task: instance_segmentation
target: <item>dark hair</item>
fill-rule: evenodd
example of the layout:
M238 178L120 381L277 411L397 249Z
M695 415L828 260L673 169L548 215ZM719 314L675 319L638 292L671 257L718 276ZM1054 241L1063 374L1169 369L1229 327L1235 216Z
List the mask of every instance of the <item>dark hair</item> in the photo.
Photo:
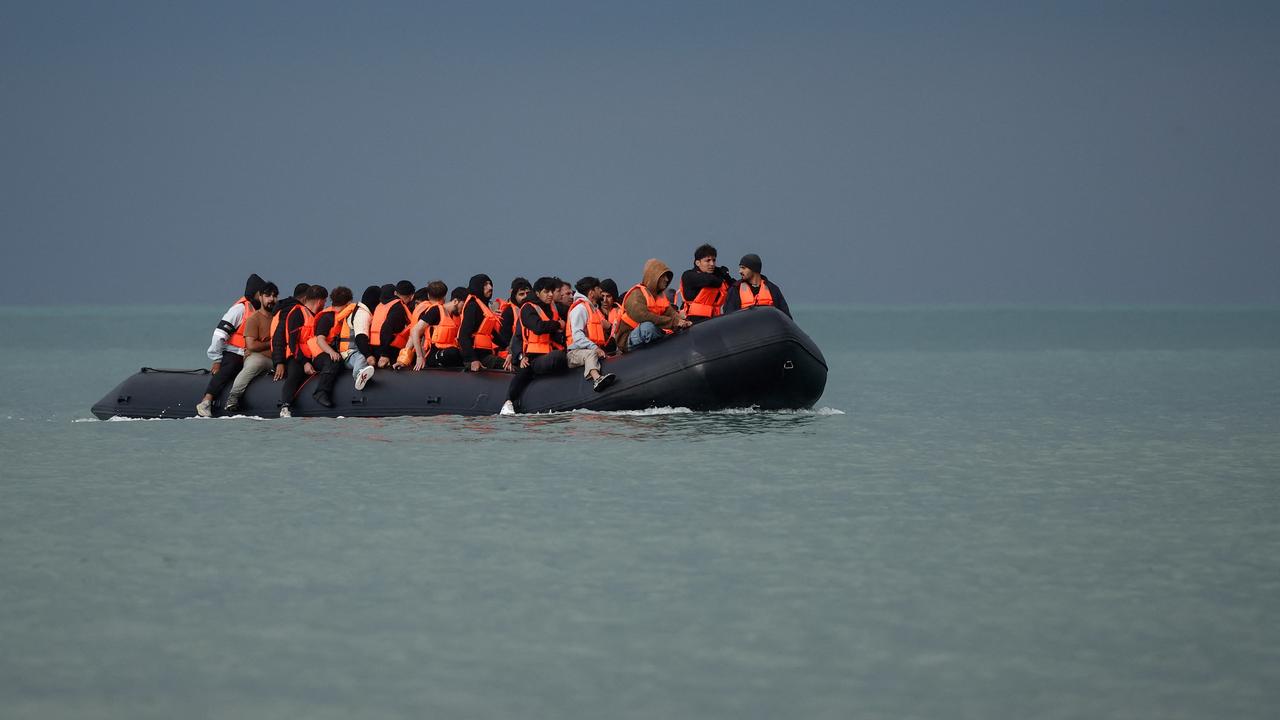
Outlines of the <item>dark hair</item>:
M615 281L610 278L606 278L601 281L601 286L603 291L615 297L616 298L619 294L618 287Z
M517 277L512 280L510 288L513 293L522 289L531 289L531 284L525 277Z
M577 282L575 287L578 292L585 295L595 288L601 286L601 282L597 277L587 276L582 278Z
M415 288L412 282L407 280L400 280L395 286L395 293L402 295L413 295L415 291Z
M345 286L336 286L330 294L330 298L333 305L339 306L344 305L352 301L353 295L351 289Z
M470 293L468 289L464 287L455 287L450 294L450 299L453 300L464 301L469 297Z
M279 292L278 286L273 282L267 281L259 292L265 295L274 295L278 296Z
M718 253L715 247L709 244L704 243L694 250L694 260L697 261L708 257L718 257Z
M328 290L324 287L320 285L310 285L305 294L304 300L308 301L313 300L324 300L328 298Z
M312 286L308 283L300 283L295 286L293 293L293 297L297 299L303 299L308 291Z
M541 292L545 290L555 291L557 289L562 285L562 281L558 278L544 276L539 278L534 284L533 288L535 292Z
M413 300L416 302L421 302L429 299L429 292L426 286L417 289L413 295Z
M435 280L428 283L425 288L427 295L427 299L432 300L442 300L448 294L449 290L446 284L443 281Z
M553 279L557 282L556 288L567 286L572 287L572 285L569 281L556 277Z

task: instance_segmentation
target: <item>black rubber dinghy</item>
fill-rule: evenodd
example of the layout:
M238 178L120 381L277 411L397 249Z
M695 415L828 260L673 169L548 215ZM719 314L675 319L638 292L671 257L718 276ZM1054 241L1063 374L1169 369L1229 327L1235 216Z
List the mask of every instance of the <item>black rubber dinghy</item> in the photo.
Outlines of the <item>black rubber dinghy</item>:
M639 410L656 407L683 407L700 411L753 407L769 410L811 408L823 394L827 375L826 361L814 342L786 315L772 307L755 307L707 321L659 342L604 361L603 370L617 375L617 383L596 393L577 367L559 375L538 377L527 388L519 405L521 414L585 409L600 411ZM341 373L331 396L336 407L326 408L314 401L311 381L303 385L290 405L294 417L368 417L497 414L503 404L512 373L500 371L464 372L454 369L429 369L421 371L379 370L363 391L355 391L350 372ZM193 418L208 381L209 370L169 370L144 368L103 397L91 410L99 418ZM240 414L277 417L281 386L266 374L254 379L241 400ZM214 415L220 414L230 383L222 395L214 400Z

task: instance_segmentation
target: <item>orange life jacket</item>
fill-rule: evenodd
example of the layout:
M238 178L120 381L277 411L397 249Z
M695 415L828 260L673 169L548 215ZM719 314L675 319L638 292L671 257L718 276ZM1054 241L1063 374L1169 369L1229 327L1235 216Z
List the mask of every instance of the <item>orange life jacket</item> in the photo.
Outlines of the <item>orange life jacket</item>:
M602 349L607 343L604 332L604 316L594 304L587 300L579 298L570 306L570 313L567 319L566 338L566 344L573 344L574 328L572 324L573 310L580 305L588 306L588 318L585 332L589 340Z
M315 358L324 351L315 332L315 328L322 316L326 314L334 315L332 328L325 334L325 338L331 348L341 354L345 352L350 346L350 334L347 319L356 308L356 304L350 302L340 308L328 307L308 319L300 335L300 347L304 356L308 358ZM302 338L305 334L305 344L302 343Z
M468 304L473 304L482 309L483 319L472 339L474 349L493 351L499 349L491 336L497 331L499 324L499 319L487 304L474 295L468 295L463 305L463 313Z
M670 303L664 294L660 294L655 298L642 283L638 283L626 292L623 298L620 319L625 322L633 328L638 327L639 323L626 312L625 307L627 298L634 292L639 291L643 294L648 310L655 315L663 315L670 306ZM675 331L669 329L662 330L669 335Z
M691 300L685 300L683 292L683 282L678 292L686 316L693 317L715 317L722 314L722 307L728 295L728 283L723 281L719 287L705 287L700 290L695 298Z
M564 350L564 345L554 340L551 333L536 334L528 330L520 323L523 345L523 351L526 355L531 354L544 355L554 350ZM544 322L561 319L553 301L552 306L552 313L549 318L537 303L533 303L532 306Z
M302 303L291 307L284 321L285 325L285 341L284 356L287 360L295 354L290 347L288 340L288 320L296 310L304 313L304 322L298 333L298 338L296 344L301 354L305 355L305 344L314 330L314 314Z
M422 318L423 314L431 308L441 305L443 303L428 300L420 302L415 307L410 317L408 325L411 337L412 330ZM397 357L397 364L407 366L414 362L416 355L416 350L412 343L407 343L400 351ZM430 338L429 334L420 338L425 352L429 350Z
M407 318L411 314L407 304L402 300L397 298L388 302L379 304L373 314L370 327L370 342L374 349L381 347L382 341L381 332L390 311L397 303L403 307ZM390 343L392 347L399 349L406 346L411 328L411 324L406 324L404 328L394 336Z
M755 305L770 306L774 305L773 299L766 282L762 280L760 284L760 288L758 293L754 293L749 283L742 281L739 285L739 290L742 310Z
M621 318L622 312L620 304L616 303L610 310L607 315L607 319L612 329L616 329L618 323Z
M430 347L442 349L458 347L458 332L460 325L459 317L446 312L442 307L440 313L440 322L432 328Z
M242 297L236 302L244 307L241 320L239 325L227 340L228 345L242 349L246 347L244 332L245 325L250 315L255 311L251 303L246 298Z

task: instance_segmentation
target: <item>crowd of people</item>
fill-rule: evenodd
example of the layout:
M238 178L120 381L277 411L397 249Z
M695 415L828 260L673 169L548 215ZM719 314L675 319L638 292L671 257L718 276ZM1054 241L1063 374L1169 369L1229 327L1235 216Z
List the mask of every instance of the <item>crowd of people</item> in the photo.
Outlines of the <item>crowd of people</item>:
M332 391L341 372L350 371L356 390L363 390L377 371L418 371L428 368L458 368L468 371L501 370L513 373L501 413L515 414L523 391L537 377L581 367L584 379L600 392L617 380L614 374L603 371L603 360L616 353L624 353L720 315L758 305L772 306L791 316L780 288L762 274L762 261L755 253L741 257L738 279L724 266L717 266L717 249L705 243L694 251L694 267L683 272L677 288L670 287L675 274L661 260L651 259L645 263L641 281L622 294L614 280L585 276L573 284L555 277L514 278L507 298L494 301L492 280L485 274L474 275L465 287L450 288L438 279L418 288L410 281L367 287L357 301L349 287L298 283L290 297L279 299L279 287L253 274L248 278L243 296L230 307L215 327L208 355L212 363L210 382L196 408L198 416L211 417L214 399L231 383L223 413L240 413L243 395L252 379L269 372L281 386L278 415L290 418L294 399L309 377L315 402L333 408Z

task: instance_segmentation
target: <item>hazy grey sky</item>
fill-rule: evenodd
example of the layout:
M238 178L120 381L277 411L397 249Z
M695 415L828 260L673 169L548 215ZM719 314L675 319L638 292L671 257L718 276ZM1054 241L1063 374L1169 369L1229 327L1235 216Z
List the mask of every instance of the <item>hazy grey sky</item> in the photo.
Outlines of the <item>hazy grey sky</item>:
M458 283L483 270L503 288L514 274L606 275L630 285L648 256L684 269L701 241L716 244L726 265L753 251L793 301L912 302L1280 302L1280 5L1268 2L808 2L646 2L172 3L5 2L0 11L0 235L4 251L0 302L212 302L232 299L252 270L289 287L300 280L355 287L404 278Z

